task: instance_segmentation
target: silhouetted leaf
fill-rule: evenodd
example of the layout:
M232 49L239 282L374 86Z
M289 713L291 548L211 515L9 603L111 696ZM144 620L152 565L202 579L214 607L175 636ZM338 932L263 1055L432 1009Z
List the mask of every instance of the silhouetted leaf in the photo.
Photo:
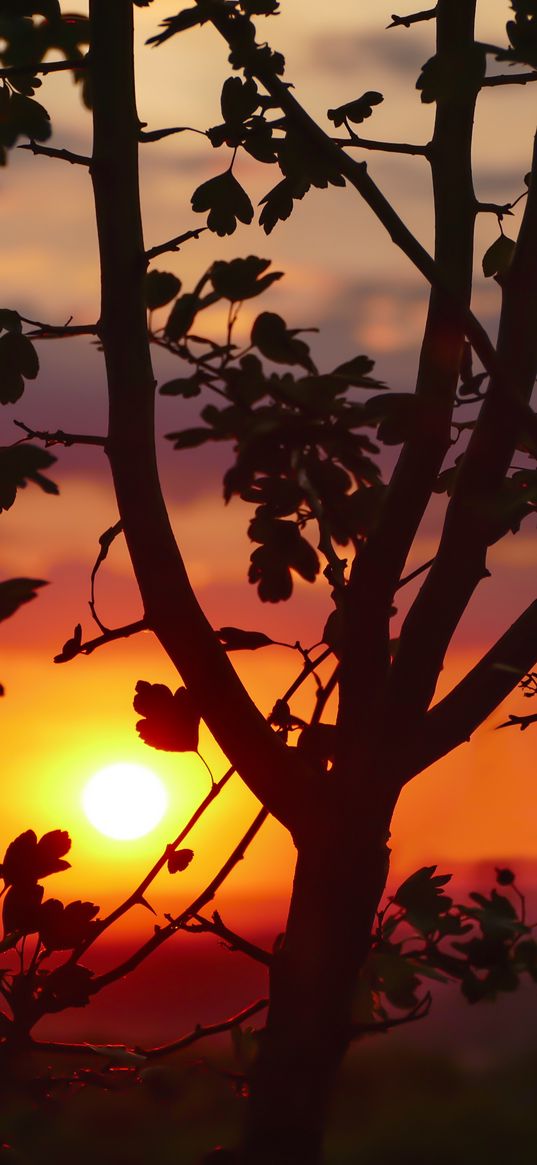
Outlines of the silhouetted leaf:
M68 1007L82 1007L87 1005L91 997L91 985L94 973L83 965L66 963L47 975L42 982L41 996L47 1011L56 1012Z
M0 310L0 331L4 330L10 332L20 333L22 329L22 323L21 318L18 312L10 309L5 308Z
M336 726L327 724L308 724L303 729L298 738L297 747L311 764L326 771L328 767L328 763L334 760L337 735Z
M274 644L273 640L263 633L252 631L247 631L230 626L226 626L219 629L216 633L221 642L227 651L240 650L254 650Z
M239 258L229 262L221 261L215 262L211 269L211 281L217 294L235 303L257 296L265 290L274 282L282 277L283 272L272 272L260 277L270 264L270 260L261 259L255 256L249 256L243 259Z
M188 377L176 378L162 384L159 388L160 395L179 396L185 399L195 397L200 394L202 385L200 379L200 373L197 371Z
M275 313L263 312L255 319L251 333L251 343L268 359L274 362L290 365L299 365L315 374L317 370L310 356L309 346L303 341L295 338L301 329L288 329L283 318Z
M173 874L179 872L183 872L191 862L194 856L194 852L190 849L186 848L184 849L176 850L168 856L167 866L169 873Z
M452 905L453 900L441 891L441 887L450 881L452 875L435 875L436 867L435 865L421 868L404 881L398 889L393 899L395 903L404 908L408 922L422 933L429 934L437 928L439 917L448 912Z
M260 205L264 206L259 219L260 224L267 235L271 233L277 222L287 220L292 213L294 200L301 200L309 189L309 184L306 180L300 185L285 177L270 191L261 200Z
M485 76L486 68L486 54L482 45L476 43L461 51L444 52L428 60L424 65L415 87L421 92L421 102L430 103L443 99L466 100L468 95L479 90Z
M334 109L328 109L327 114L328 118L334 123L335 127L341 126L345 121L349 121L355 124L359 124L372 115L373 108L384 100L383 95L374 91L368 91L359 98Z
M181 288L181 281L173 274L169 272L163 272L156 270L152 270L146 274L144 287L146 303L148 310L155 310L165 305L175 298Z
M262 15L267 16L277 14L279 10L279 0L240 0L240 6L248 16L257 15Z
M221 93L221 110L224 121L232 124L237 123L241 124L254 113L259 104L259 96L257 86L253 79L249 78L244 81L239 77L234 76L225 80Z
M70 864L63 859L63 855L67 853L72 845L67 831L57 830L47 832L38 842L34 830L27 830L16 838L7 848L0 871L6 885L25 884L38 881L51 874L70 868Z
M511 869L507 868L496 868L496 877L497 883L504 886L513 884L515 880L515 875Z
M486 251L482 262L483 272L486 277L505 275L511 263L516 245L516 242L502 233L494 243Z
M168 318L164 331L167 339L176 342L182 338L189 330L196 316L199 304L198 298L194 295L190 293L185 293L177 299Z
M250 524L248 534L253 541L262 543L252 554L248 577L250 582L257 584L260 599L265 602L278 602L289 598L293 588L291 568L307 581L313 582L320 568L319 560L315 550L301 535L297 525L292 522L256 516Z
M193 706L191 698L186 688L182 687L172 694L171 690L164 685L138 681L133 706L135 710L144 718L136 723L136 729L146 744L157 749L169 751L197 751L198 740L200 716Z
M534 0L512 0L511 5L515 12L515 21L507 21L507 34L511 43L512 49L506 56L513 60L530 65L537 69L537 15Z
M387 386L382 382L370 377L369 373L373 368L375 362L365 355L359 355L337 366L328 376L338 378L348 386L368 388L380 388L387 389Z
M47 950L71 950L77 947L89 937L92 931L93 921L99 911L99 907L89 902L75 901L65 906L58 900L50 899L42 904L39 919L39 930L41 939Z
M34 346L26 336L16 331L9 331L0 337L0 404L15 403L21 396L24 390L24 379L36 379L39 369L39 360Z
M16 578L0 582L0 621L7 619L22 605L30 601L36 597L36 591L41 587L47 585L47 581L23 578Z
M209 211L207 222L209 229L221 236L234 233L238 220L246 224L252 221L254 212L251 202L246 192L234 176L232 172L228 170L200 185L193 194L191 201L193 211L199 213Z
M3 906L3 919L4 933L7 935L18 931L24 935L38 933L40 924L40 906L44 891L43 887L31 882L21 882L10 886L5 896Z
M60 653L54 657L54 663L62 663L70 661L78 655L80 651L82 640L82 628L81 624L76 624L73 635L64 644Z

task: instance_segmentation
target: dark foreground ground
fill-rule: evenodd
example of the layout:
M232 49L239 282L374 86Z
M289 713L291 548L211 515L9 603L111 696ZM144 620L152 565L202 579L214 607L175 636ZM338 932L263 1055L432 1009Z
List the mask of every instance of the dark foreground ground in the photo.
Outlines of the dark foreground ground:
M327 1155L327 1165L532 1165L537 1161L537 988L531 985L497 1002L468 1006L454 988L439 987L429 1018L385 1035L372 1037L356 1046L346 1065L334 1103ZM9 1146L0 1151L0 1165L197 1165L204 1152L218 1144L234 1144L244 1103L241 1077L252 1049L247 1031L239 1042L227 1034L216 1041L204 1040L172 1058L140 1068L138 1080L128 1067L106 1074L106 1058L88 1056L84 1061L91 1074L84 1085L66 1083L81 1059L40 1053L33 1063L23 1062L0 1094L0 1142ZM48 1020L36 1036L148 1045L176 1038L199 1022L212 1023L241 1009L266 991L264 969L201 938L186 937L152 964L87 1008ZM47 1064L56 1080L46 1083L35 1079L47 1075Z

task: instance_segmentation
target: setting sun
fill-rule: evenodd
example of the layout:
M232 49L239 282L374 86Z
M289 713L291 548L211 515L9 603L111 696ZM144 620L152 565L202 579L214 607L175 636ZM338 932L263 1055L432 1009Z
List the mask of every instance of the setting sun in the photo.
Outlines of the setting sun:
M140 765L131 763L117 763L97 771L85 786L82 797L83 808L90 823L103 834L118 840L130 840L141 837L150 832L161 820L168 806L168 796L161 781L154 772Z

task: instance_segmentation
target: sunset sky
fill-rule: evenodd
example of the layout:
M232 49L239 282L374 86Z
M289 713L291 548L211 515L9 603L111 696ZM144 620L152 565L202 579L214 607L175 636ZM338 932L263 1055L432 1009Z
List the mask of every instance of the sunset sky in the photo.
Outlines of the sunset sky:
M156 753L137 739L132 701L138 678L178 686L180 680L149 633L59 666L51 661L80 620L86 639L97 633L88 611L89 577L101 532L118 520L105 457L98 449L56 449L58 460L50 474L62 491L56 499L29 485L2 519L1 578L26 575L50 581L36 600L0 626L0 678L7 691L1 705L3 790L0 849L23 829L67 828L73 837L73 869L48 886L48 892L67 897L90 897L108 908L131 889L209 789L207 772L196 756ZM311 192L267 240L257 226L240 228L226 241L208 233L152 265L179 275L187 291L214 259L258 254L286 274L263 298L263 308L283 314L290 326L320 326L310 343L322 370L363 351L376 360L376 375L398 390L412 390L428 290L351 189ZM401 877L419 865L535 859L535 735L494 731L504 717L500 709L458 752L418 778L402 797L393 828L393 877ZM421 64L432 54L432 25L385 31L394 2L282 0L282 16L266 22L266 37L287 56L287 77L308 109L326 125L326 110L373 88L386 98L363 129L364 136L427 142L435 107L422 105L414 86ZM2 178L3 305L48 323L90 323L98 317L99 277L90 183L84 169L14 150ZM177 454L162 440L158 451L173 525L202 604L215 626L232 624L264 630L279 640L318 642L328 607L324 586L298 582L290 603L263 607L247 581L249 509L237 499L224 509L220 479L229 459L226 450ZM137 10L139 114L151 129L184 124L204 129L218 123L220 86L230 73L225 45L211 28L189 32L154 50L143 43L176 8L166 0L157 0L147 9ZM81 340L40 342L41 376L0 416L0 443L9 444L19 437L14 418L37 428L104 433L106 425L104 365L95 344ZM228 165L226 150L216 153L205 138L187 132L141 148L145 239L148 247L204 223L189 207L193 188ZM516 538L510 536L491 553L492 578L482 585L459 632L442 680L442 692L463 674L535 595L535 521L529 520ZM479 99L475 149L477 197L503 203L520 194L529 165L535 108L532 86L486 90ZM95 771L119 760L146 764L163 778L171 805L160 826L138 842L112 841L101 836L83 817L82 787ZM235 776L191 839L196 859L182 876L162 875L150 900L160 909L176 911L213 874L254 814L257 805ZM292 846L280 826L270 821L222 896L250 919L265 909L281 920L293 862ZM425 160L369 155L370 172L423 243L431 247L430 181ZM90 153L90 120L68 75L47 77L38 95L52 115L55 146ZM299 655L280 647L233 657L238 670L267 712L300 667ZM119 538L97 581L99 612L111 626L141 617L140 605L124 548ZM494 335L499 291L480 275L482 255L498 234L495 217L481 215L477 226L474 310ZM506 0L482 2L478 35L487 42L505 43ZM236 171L255 204L277 180L270 170L243 156ZM160 435L193 421L196 403L157 398ZM427 515L407 567L411 569L434 554L441 508L438 502ZM200 748L217 776L227 763L205 732ZM178 363L157 353L154 362L159 383L179 373ZM260 306L256 300L242 312L239 335L246 335ZM224 314L218 306L212 313L212 334L223 336ZM132 923L140 935L151 928L153 920L140 911ZM505 708L518 711L525 702L515 694ZM518 216L506 221L506 233L515 235Z

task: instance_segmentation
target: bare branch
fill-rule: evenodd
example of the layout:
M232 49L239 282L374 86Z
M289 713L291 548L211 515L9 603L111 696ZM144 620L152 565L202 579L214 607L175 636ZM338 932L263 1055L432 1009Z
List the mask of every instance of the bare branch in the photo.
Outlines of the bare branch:
M44 156L65 161L69 163L89 167L91 164L91 158L86 156L74 153L65 149L58 149L46 147L32 140L28 143L20 145L16 148L23 150L27 150L36 155Z
M201 233L208 229L207 227L200 227L186 232L150 249L146 253L146 259L150 261L160 255L170 251L175 252L179 251L183 243L193 238L198 239Z
M342 138L333 138L332 141L337 145L343 147L355 146L369 150L408 155L428 157L430 152L430 144L421 145L406 143L389 142L377 141L360 137L352 131L350 139Z
M145 1050L139 1051L150 1060L160 1058L181 1050L204 1038L224 1033L239 1026L254 1015L265 1009L268 1005L268 999L259 999L234 1016L224 1021L203 1027L197 1024L192 1032L169 1044Z
M225 943L229 950L242 952L255 961L261 963L266 966L270 966L272 962L272 957L270 953L232 930L224 924L222 919L218 912L214 911L210 920L199 914L194 915L194 923L188 923L180 928L191 933L213 933Z
M389 1018L384 1021L380 1021L353 1025L351 1036L352 1039L359 1038L364 1035L386 1032L393 1028L411 1023L421 1019L428 1015L432 1004L432 995L428 991L424 996L406 1016Z
M95 638L81 643L79 648L74 654L70 654L65 657L60 653L54 657L54 663L63 663L68 661L80 654L89 655L98 648L108 643L130 637L135 634L148 630L146 621L142 619L115 629L106 629L101 636Z
M412 742L408 744L408 777L421 771L468 739L475 730L499 705L523 679L537 661L537 599L527 609L491 649L453 690L430 710L422 722Z
M256 816L249 828L224 864L202 893L179 915L170 921L166 927L156 928L153 936L127 959L111 970L93 979L90 989L92 995L136 969L148 956L201 911L214 897L217 891L235 867L243 858L248 847L257 835L268 816L268 810L263 808Z
M91 445L96 446L105 447L107 438L95 435L66 433L62 430L57 430L53 432L32 429L24 423L20 421L14 420L14 424L23 430L27 435L28 439L38 439L44 441L46 447L58 444L67 447L77 444Z
M392 23L386 28L399 27L403 27L407 28L416 23L433 19L437 16L437 7L421 11L407 16L399 16L395 14L391 14Z
M44 75L52 73L83 69L87 66L87 57L82 57L79 59L67 59L62 61L48 62L36 62L24 65L14 65L6 67L0 69L0 79L8 79L12 76L23 75L35 76L39 74Z
M491 87L516 84L523 85L537 81L537 71L529 73L509 74L503 74L487 77L481 82L482 87Z
M71 325L71 318L67 321L65 325L54 325L33 320L23 316L20 316L21 321L30 325L38 330L27 334L33 339L61 338L65 336L92 335L98 335L98 324Z
M191 132L202 136L207 137L206 131L200 130L194 127L188 126L182 126L180 127L173 127L150 131L140 130L139 135L139 141L143 143L155 142L169 136L184 132Z
M510 714L507 721L497 726L498 729L509 727L519 727L521 731L525 731L529 726L537 721L537 714L521 716Z

